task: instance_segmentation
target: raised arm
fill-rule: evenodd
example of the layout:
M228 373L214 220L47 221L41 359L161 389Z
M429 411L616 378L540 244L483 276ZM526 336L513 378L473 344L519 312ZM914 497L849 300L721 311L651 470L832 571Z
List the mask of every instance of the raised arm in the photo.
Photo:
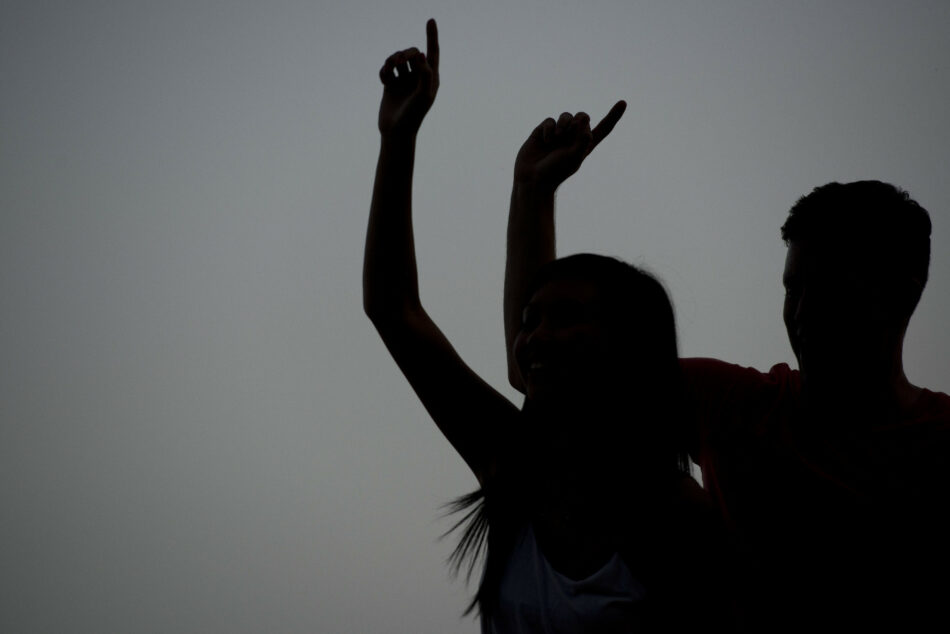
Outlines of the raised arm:
M558 119L548 118L536 127L519 151L516 159L507 233L507 246L504 297L504 316L509 382L516 389L524 391L522 380L512 352L512 344L521 326L522 310L527 300L527 287L540 267L555 258L554 198L557 187L578 170L587 155L609 134L624 112L627 103L619 101L592 131L589 116L582 112L572 115L565 112Z
M364 308L396 362L438 426L481 481L491 470L502 429L512 423L517 411L509 401L495 391L466 366L423 308L419 297L411 217L412 176L417 133L424 117L434 101L439 85L439 49L436 23L431 19L427 25L427 55L412 48L395 53L387 59L380 72L384 90L379 115L381 142L368 226L363 275Z

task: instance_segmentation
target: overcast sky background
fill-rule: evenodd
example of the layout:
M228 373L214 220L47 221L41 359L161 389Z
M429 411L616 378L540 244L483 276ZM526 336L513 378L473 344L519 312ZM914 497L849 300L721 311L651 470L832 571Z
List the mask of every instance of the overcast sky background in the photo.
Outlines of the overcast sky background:
M814 187L832 180L881 179L902 185L931 212L934 228L931 279L907 337L906 370L912 382L950 391L950 131L950 2L391 2L360 0L345 2L51 2L6 0L0 6L0 631L14 633L477 632L477 622L459 617L473 589L450 579L444 561L454 542L437 538L449 525L439 505L475 487L474 479L422 410L362 312L360 278L363 241L378 143L379 66L395 50L423 43L426 17L440 21L443 85L419 138L415 191L416 233L422 300L470 365L507 395L501 309L505 225L513 159L524 137L545 117L584 109L597 121L620 97L630 103L624 119L559 194L559 252L602 251L648 266L666 282L676 305L682 355L717 357L761 368L792 359L781 320L783 247L778 230L789 206Z

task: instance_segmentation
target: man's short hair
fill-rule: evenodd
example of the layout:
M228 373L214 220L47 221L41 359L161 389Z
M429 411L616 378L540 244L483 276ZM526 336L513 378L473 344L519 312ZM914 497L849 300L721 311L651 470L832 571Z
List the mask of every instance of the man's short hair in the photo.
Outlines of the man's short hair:
M881 256L878 264L901 280L914 280L920 287L913 302L912 311L927 280L929 267L931 223L928 212L909 196L907 192L893 185L877 181L858 181L844 184L834 182L818 187L797 201L781 229L782 238L786 243L805 242L835 249L845 253L866 246Z

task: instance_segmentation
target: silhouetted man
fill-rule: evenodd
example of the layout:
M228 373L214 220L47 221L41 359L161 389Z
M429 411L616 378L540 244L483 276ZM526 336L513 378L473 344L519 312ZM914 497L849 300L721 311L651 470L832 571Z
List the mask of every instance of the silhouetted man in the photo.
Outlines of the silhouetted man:
M885 624L903 631L923 629L942 613L948 587L947 511L950 480L944 459L950 449L950 397L912 385L903 372L902 350L905 331L928 277L931 224L927 213L903 191L885 183L866 181L821 186L795 204L781 232L788 246L783 283L786 289L784 320L800 371L780 363L767 374L713 360L683 360L683 365L693 389L701 433L694 454L702 468L706 486L718 500L746 550L751 568L745 605L751 630L805 629L809 631L838 627L852 630Z
M820 186L795 204L781 232L787 244L784 320L800 370L779 363L766 373L710 359L687 359L681 362L694 399L697 427L692 454L703 470L704 482L734 530L746 558L736 562L746 580L740 603L749 631L860 631L869 627L918 632L941 624L950 589L950 473L944 461L950 449L950 396L911 385L904 374L902 360L904 334L928 277L931 223L927 212L897 187L874 181ZM510 307L519 305L525 278L554 254L554 192L616 123L624 109L620 103L593 132L584 113L546 120L526 142L517 158L509 228L506 280L506 335L516 331L519 317Z

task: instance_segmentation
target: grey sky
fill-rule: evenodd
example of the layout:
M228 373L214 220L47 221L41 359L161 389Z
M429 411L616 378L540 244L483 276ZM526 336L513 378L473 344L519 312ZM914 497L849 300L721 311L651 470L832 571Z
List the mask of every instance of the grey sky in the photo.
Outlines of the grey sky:
M931 280L908 334L905 366L912 382L950 391L950 123L945 110L950 91L950 5L945 2L519 2L4 2L0 8L0 539L0 632L476 632L476 623L458 618L472 589L448 578L439 506L476 483L425 415L361 311L360 293L362 246L377 148L378 67L392 51L423 43L426 17L440 21L443 85L419 139L415 192L416 234L423 301L468 362L507 395L501 311L505 219L513 160L521 141L543 117L584 109L596 120L620 97L630 103L624 119L559 195L560 252L599 250L645 265L664 279L676 304L682 355L713 356L762 368L791 359L781 320L782 218L795 199L827 181L876 178L902 185L931 212L934 225Z

